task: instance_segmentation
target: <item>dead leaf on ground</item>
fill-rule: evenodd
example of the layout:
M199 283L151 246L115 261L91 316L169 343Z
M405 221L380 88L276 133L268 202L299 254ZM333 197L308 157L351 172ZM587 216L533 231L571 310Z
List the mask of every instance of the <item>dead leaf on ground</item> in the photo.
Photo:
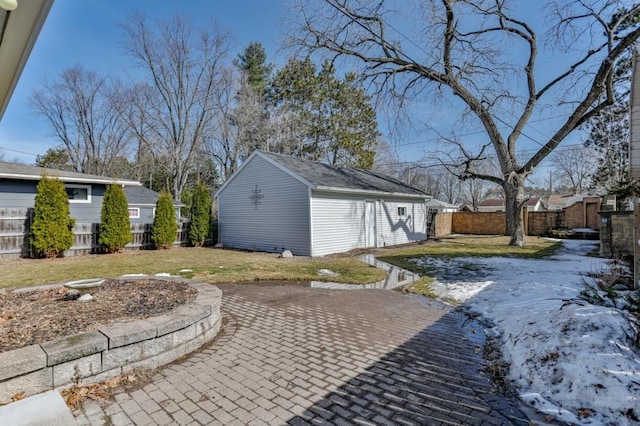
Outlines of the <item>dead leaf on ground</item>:
M578 416L578 417L583 418L587 418L591 416L592 414L592 410L587 408L580 408L577 410Z
M544 362L550 361L551 360L555 360L559 358L559 353L557 352L553 352L545 356L541 357L541 361Z
M21 392L17 393L11 397L12 401L18 401L24 399L26 396L26 392Z

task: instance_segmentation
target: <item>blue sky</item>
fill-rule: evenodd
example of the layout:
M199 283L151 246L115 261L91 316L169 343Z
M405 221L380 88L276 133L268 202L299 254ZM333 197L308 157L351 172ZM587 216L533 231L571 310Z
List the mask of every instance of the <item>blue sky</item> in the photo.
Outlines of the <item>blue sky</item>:
M78 64L102 74L126 77L126 70L130 61L121 48L123 34L117 24L125 19L133 7L142 10L150 17L169 17L177 13L188 16L197 25L203 25L213 19L232 33L234 56L252 41L261 41L266 48L269 61L281 64L285 59L278 51L283 34L285 17L290 11L289 0L198 0L178 1L156 0L138 0L129 2L102 0L56 0L34 48L5 114L0 123L0 150L9 161L15 159L27 163L34 163L36 154L42 154L58 144L45 120L35 115L28 105L28 100L33 90L40 88L45 79L55 80L63 69ZM433 143L438 137L436 133L418 129L393 141L401 161L413 161L418 160L435 148ZM422 116L418 118L448 135L453 122L445 104L434 107L430 100L425 100L425 105L416 105ZM532 138L545 141L545 123L536 123L527 130ZM484 134L461 131L472 144L476 139L478 146L485 138ZM540 5L525 4L521 11L539 14ZM520 146L525 149L536 148L536 144L523 140ZM549 62L550 70L555 65Z
M0 124L0 149L8 160L16 159L28 163L35 162L35 154L42 154L57 144L45 119L36 116L27 103L33 90L39 89L45 79L53 80L66 68L78 64L102 74L123 75L129 60L123 52L121 45L123 35L117 24L125 19L134 6L152 17L169 17L177 13L187 16L197 25L203 25L214 19L224 28L230 31L234 40L234 51L239 52L251 41L263 42L271 61L276 61L276 54L281 36L282 19L287 10L286 1L228 0L198 0L178 1L156 0L117 1L93 0L56 0L42 30Z

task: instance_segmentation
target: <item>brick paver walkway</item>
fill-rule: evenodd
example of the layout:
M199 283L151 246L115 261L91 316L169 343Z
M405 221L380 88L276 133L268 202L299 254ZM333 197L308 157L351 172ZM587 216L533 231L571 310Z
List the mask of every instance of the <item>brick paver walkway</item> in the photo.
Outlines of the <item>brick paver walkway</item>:
M387 290L333 290L263 284L259 285L221 285L223 300L224 335L212 345L162 370L139 389L118 392L108 399L86 402L75 414L80 424L240 425L283 424L492 424L530 424L513 403L494 391L491 382L481 371L482 334L476 324L462 326L466 318L439 302L421 302L411 297Z

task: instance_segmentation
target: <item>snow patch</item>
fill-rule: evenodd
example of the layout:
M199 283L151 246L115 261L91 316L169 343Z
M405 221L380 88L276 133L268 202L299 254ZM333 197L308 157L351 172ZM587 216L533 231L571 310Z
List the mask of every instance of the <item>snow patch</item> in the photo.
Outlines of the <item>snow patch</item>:
M606 269L607 260L586 256L595 249L594 241L566 240L558 254L546 259L488 258L415 259L422 266L432 268L437 279L432 286L433 291L444 299L456 299L471 311L478 313L490 326L488 334L501 337L503 356L510 367L508 377L526 403L564 422L587 425L604 424L630 425L638 424L640 416L640 353L634 340L636 336L627 312L608 306L591 305L581 295L586 282L593 283L585 274ZM471 279L465 277L465 271L470 271Z

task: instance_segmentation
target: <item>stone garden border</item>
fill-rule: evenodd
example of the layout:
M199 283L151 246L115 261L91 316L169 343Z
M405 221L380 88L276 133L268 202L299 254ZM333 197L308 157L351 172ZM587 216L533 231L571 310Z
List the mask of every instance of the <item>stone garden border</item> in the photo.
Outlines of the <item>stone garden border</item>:
M140 320L105 326L96 331L80 334L0 353L0 404L10 403L14 395L23 392L28 396L56 388L67 387L73 384L83 385L109 379L136 368L157 368L197 349L213 339L220 330L221 322L220 310L222 293L216 286L176 277L136 276L129 278L185 282L198 291L195 301L181 306L165 314Z

